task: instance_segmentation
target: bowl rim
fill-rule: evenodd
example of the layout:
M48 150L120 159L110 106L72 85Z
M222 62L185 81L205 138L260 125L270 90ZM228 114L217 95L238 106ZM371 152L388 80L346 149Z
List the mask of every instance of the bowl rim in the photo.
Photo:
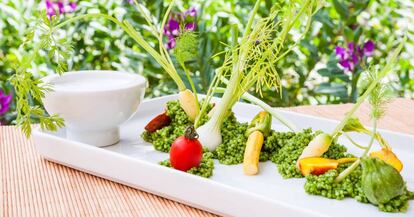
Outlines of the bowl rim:
M57 91L67 93L79 93L86 92L84 93L105 92L118 91L142 86L145 87L147 86L147 80L144 76L134 73L124 71L112 70L81 70L77 71L70 71L66 72L61 75L57 74L52 74L45 77L41 79L43 83L50 86L52 90L51 92L55 92ZM125 77L127 76L133 79L123 85L115 86L110 86L105 88L95 89L83 89L85 88L80 89L60 87L53 84L53 81L55 81L66 76L80 75L86 73L106 73L113 74Z

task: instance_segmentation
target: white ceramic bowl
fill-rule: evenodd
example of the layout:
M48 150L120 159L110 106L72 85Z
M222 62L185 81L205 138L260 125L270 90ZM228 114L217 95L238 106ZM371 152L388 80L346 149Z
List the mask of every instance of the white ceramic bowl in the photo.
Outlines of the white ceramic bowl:
M100 147L114 144L119 141L119 125L131 117L136 111L138 106L143 99L147 83L145 78L139 75L124 72L95 70L93 71L83 71L69 72L65 73L61 76L55 75L48 76L43 79L44 83L52 84L53 91L46 93L43 101L45 108L50 115L59 114L65 121L67 138L73 140Z

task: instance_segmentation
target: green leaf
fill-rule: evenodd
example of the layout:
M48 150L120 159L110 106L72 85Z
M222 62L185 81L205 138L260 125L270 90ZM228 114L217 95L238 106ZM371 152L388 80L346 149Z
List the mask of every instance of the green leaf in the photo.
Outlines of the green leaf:
M354 40L354 30L353 30L347 26L345 26L344 29L344 34L347 42L353 42Z
M357 27L354 31L354 35L353 42L356 44L358 44L360 37L363 31L362 27Z
M344 132L356 132L365 133L369 133L370 131L365 128L362 124L358 118L354 117L351 117L346 123L342 130Z
M346 97L347 95L347 88L344 84L330 83L323 83L315 89L315 92L320 94L324 94L336 96L342 98Z
M344 19L345 19L345 20L349 18L349 14L348 7L345 3L339 2L339 0L333 0L333 5L338 14Z

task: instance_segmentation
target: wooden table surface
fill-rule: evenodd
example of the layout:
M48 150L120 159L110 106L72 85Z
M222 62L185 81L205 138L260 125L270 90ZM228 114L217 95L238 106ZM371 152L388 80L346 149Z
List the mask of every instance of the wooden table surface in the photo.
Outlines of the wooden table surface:
M160 197L94 176L42 159L37 152L32 141L27 139L14 126L0 126L0 183L2 196L0 198L0 216L8 217L21 216L51 216L55 217L62 216L118 216L122 217L133 216L215 216L210 213ZM379 128L414 134L414 101L405 99L398 99L390 103L387 114L379 123ZM287 110L339 120L352 105L346 104L342 105L304 106L291 108ZM364 123L369 123L369 109L368 105L363 105L357 114Z

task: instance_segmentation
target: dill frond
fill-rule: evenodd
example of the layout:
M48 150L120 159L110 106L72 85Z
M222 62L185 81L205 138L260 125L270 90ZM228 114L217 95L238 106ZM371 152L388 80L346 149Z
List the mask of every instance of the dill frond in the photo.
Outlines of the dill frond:
M389 83L384 81L384 79L381 79L374 88L368 97L368 101L371 107L371 118L377 120L383 117L386 111L387 105L394 96L393 91ZM371 67L362 74L361 81L361 85L362 89L367 89L365 88L379 77L379 71L377 67Z

